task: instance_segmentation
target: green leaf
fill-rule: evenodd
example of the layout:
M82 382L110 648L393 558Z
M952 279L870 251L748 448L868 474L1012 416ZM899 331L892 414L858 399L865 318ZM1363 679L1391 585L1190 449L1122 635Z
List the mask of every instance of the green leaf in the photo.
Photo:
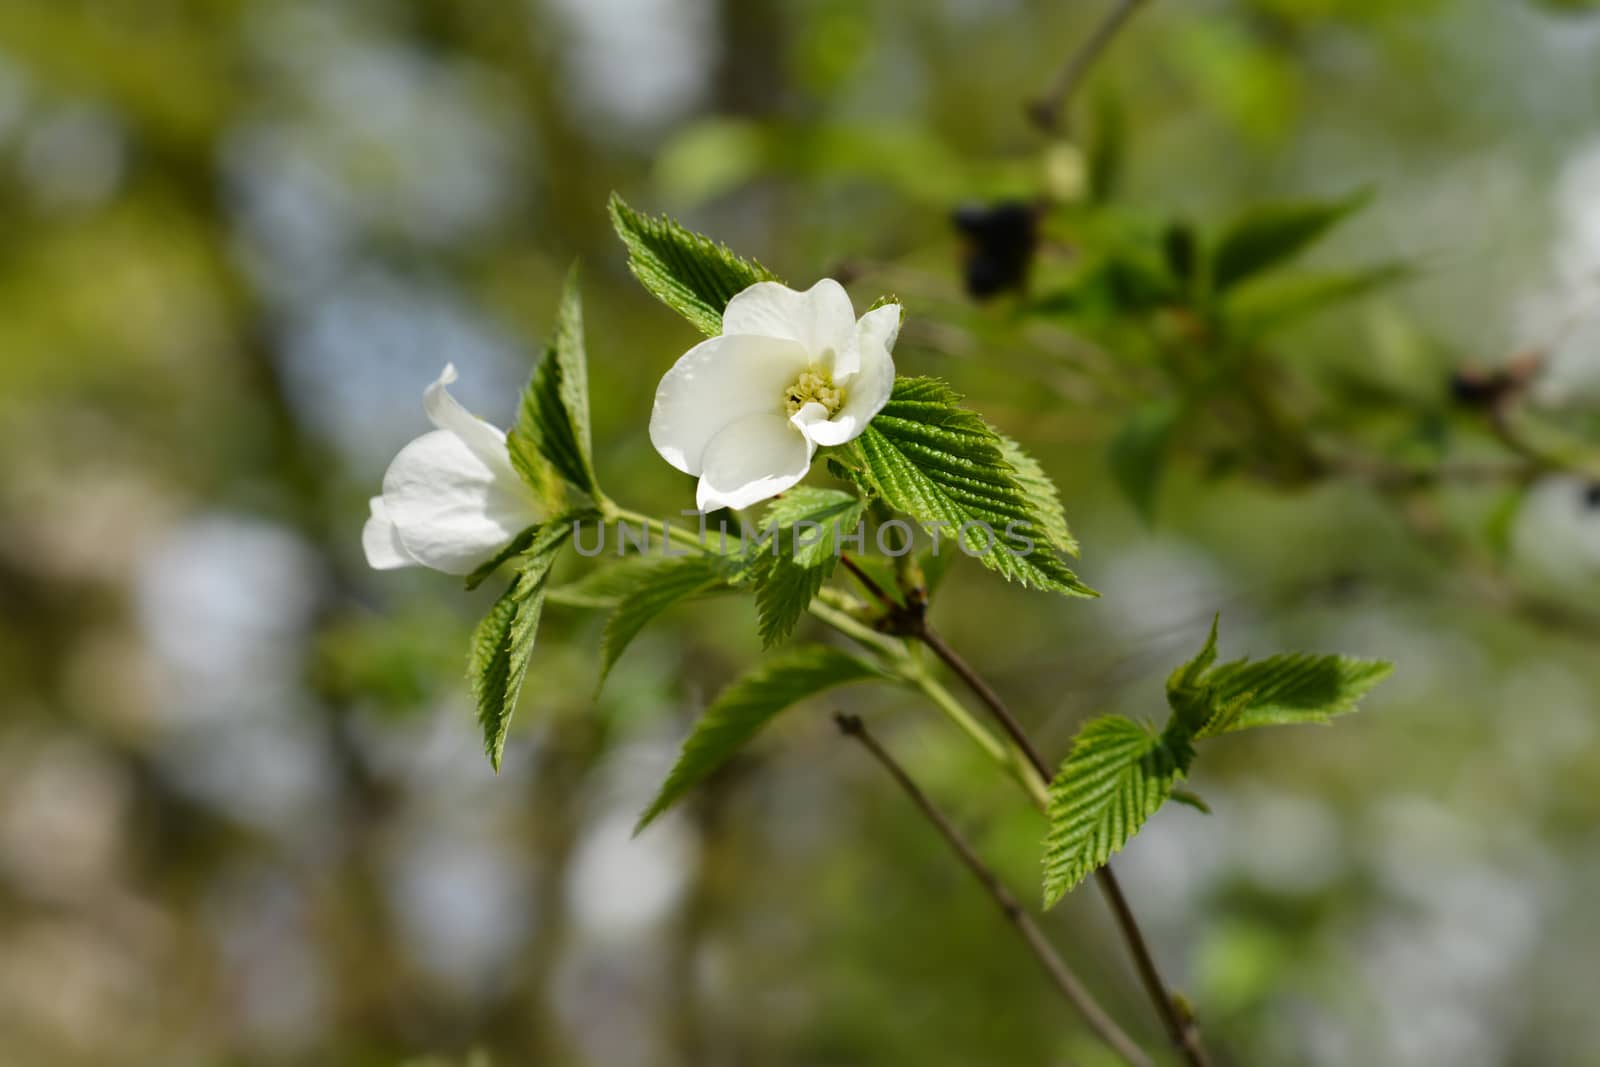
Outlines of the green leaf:
M1205 674L1214 663L1218 654L1218 639L1220 620L1220 614L1215 614L1207 639L1201 650L1191 659L1173 671L1165 685L1170 698L1173 694L1198 689Z
M579 608L614 609L659 561L657 556L631 555L593 569L573 582L548 590L547 597L549 602Z
M499 769L507 731L524 683L542 611L546 579L559 551L571 533L571 524L562 517L544 524L520 558L515 579L474 631L469 662L469 676L487 753L495 770Z
M854 443L856 471L863 483L889 506L912 517L940 541L944 552L958 539L963 550L1008 579L1073 596L1096 596L1048 545L1027 550L1018 538L1045 534L1051 526L1006 455L1003 441L978 415L960 406L958 395L943 382L927 378L902 378L895 383L891 400Z
M1180 405L1171 400L1163 399L1146 404L1131 414L1110 442L1108 457L1113 478L1143 520L1149 522L1153 520L1159 486L1165 469L1169 446L1182 412Z
M1280 277L1267 277L1238 289L1227 302L1226 314L1236 334L1258 337L1341 303L1360 298L1412 275L1412 269L1402 264L1385 264L1357 271L1297 274Z
M539 532L541 525L536 524L529 526L521 531L492 557L469 574L464 581L466 590L471 591L476 589L502 566L528 549Z
M777 280L775 275L757 263L740 258L719 243L688 230L666 217L652 218L634 211L615 193L609 203L614 228L628 249L630 270L646 289L708 336L721 333L722 314L730 298L757 282Z
M513 464L533 486L538 487L539 465L535 457L541 457L566 480L598 500L601 495L592 463L586 361L583 337L581 298L575 268L565 282L554 335L522 396L518 417L507 441Z
M1000 443L1002 455L1012 468L1015 480L1025 493L1040 523L1040 529L1050 544L1060 551L1074 557L1079 556L1079 545L1070 530L1057 486L1044 472L1038 461L1011 438L996 431L996 436Z
M1323 722L1355 710L1360 700L1394 671L1392 663L1341 656L1290 653L1272 656L1259 661L1239 660L1217 666L1206 676L1206 683L1214 690L1216 703L1228 713L1212 721L1200 737L1270 725Z
M1212 260L1212 280L1215 290L1220 293L1293 257L1308 247L1346 217L1366 204L1370 196L1364 191L1339 201L1265 205L1253 208L1235 220L1222 235Z
M1089 720L1077 735L1071 752L1050 785L1047 815L1049 827L1045 843L1044 876L1045 906L1050 907L1124 846L1167 799L1187 768L1187 756L1147 727L1124 717L1112 715Z
M1174 788L1169 796L1172 801L1183 804L1207 815L1212 814L1212 810L1208 803L1198 794L1185 788Z
M717 770L781 711L803 699L836 686L883 677L873 666L851 655L826 646L806 646L786 651L769 659L727 687L699 719L658 795L638 821L636 833L677 802L682 796Z
M1205 645L1193 659L1176 669L1167 681L1167 699L1175 715L1168 731L1175 741L1206 738L1257 726L1322 721L1353 710L1361 698L1392 672L1392 665L1382 661L1302 653L1278 654L1259 661L1241 659L1216 666L1218 622L1215 618Z
M754 545L751 571L755 584L760 636L768 649L785 640L838 563L839 535L854 533L862 521L865 503L853 494L828 489L800 487L785 492L765 513L763 531L772 530L772 540Z
M721 561L715 557L697 554L680 558L650 560L651 566L633 572L633 584L621 598L606 624L602 640L602 662L597 687L603 684L611 669L632 641L650 621L677 603L716 588L726 582Z

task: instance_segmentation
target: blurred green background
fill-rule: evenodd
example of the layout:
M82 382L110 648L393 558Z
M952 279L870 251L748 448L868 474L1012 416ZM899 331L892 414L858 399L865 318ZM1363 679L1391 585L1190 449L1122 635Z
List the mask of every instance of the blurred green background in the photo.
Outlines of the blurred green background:
M1543 344L1547 361L1518 404L1579 439L1594 432L1600 334L1583 316L1600 252L1600 14L1527 0L1157 0L1130 25L1080 96L1067 136L1046 139L1024 116L1103 6L1014 0L4 0L0 24L0 1065L449 1064L593 1067L1102 1063L983 896L863 755L837 738L819 701L789 714L693 804L634 841L628 833L707 696L760 655L748 602L697 604L649 630L593 702L599 614L552 607L500 776L483 759L463 676L467 633L492 596L431 573L367 571L358 534L389 457L424 428L420 390L453 360L468 407L507 425L572 259L583 260L598 465L613 497L668 516L692 504L692 485L651 451L644 431L655 381L695 336L631 282L603 211L609 190L717 236L798 284L835 272L864 306L891 291L909 307L900 371L942 376L1036 454L1061 485L1097 602L1024 594L967 562L951 572L933 616L1057 755L1089 713L1161 714L1161 681L1222 611L1225 656L1303 647L1393 658L1399 670L1358 715L1327 729L1264 731L1217 744L1190 783L1215 810L1164 809L1119 864L1170 978L1196 1003L1223 1064L1600 1065L1599 517L1577 479L1390 489L1334 470L1279 470L1282 454L1215 416L1114 468L1107 450L1139 412L1188 394L1149 357L1185 327L1113 288L1104 307L1083 302L1084 265L1156 248L1177 219L1209 234L1251 204L1372 193L1307 262L1330 269L1402 262L1411 274L1272 335L1272 386L1319 449L1423 466L1505 458L1484 420L1451 399L1450 375ZM901 693L858 688L836 702L867 716L1029 901L1036 899L1039 821L940 724ZM963 293L957 205L1053 196L1028 293L976 304ZM1158 1032L1096 896L1078 892L1046 924L1119 1019L1155 1048ZM1151 522L1129 502L1129 483L1151 492Z

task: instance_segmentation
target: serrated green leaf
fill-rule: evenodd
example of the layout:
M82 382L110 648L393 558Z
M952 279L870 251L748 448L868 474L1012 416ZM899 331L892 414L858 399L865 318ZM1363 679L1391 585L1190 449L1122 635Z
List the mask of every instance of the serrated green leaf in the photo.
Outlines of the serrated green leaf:
M897 381L890 401L855 442L856 475L889 506L908 515L943 540L943 551L950 551L953 540L996 572L1027 586L1085 597L1098 595L1081 582L1055 551L1044 545L1025 552L1017 534L1033 539L1049 526L1005 455L1002 440L978 415L960 406L958 395L940 380L904 377Z
M583 336L581 300L575 268L568 276L563 291L554 335L521 398L517 420L506 440L513 464L527 481L537 487L542 460L574 486L598 500L601 495L592 463L586 361Z
M1029 454L1014 440L996 431L1003 456L1013 469L1015 479L1026 494L1040 524L1040 528L1046 539L1060 551L1074 557L1079 556L1079 545L1070 530L1057 486L1044 472L1037 460Z
M1304 722L1321 722L1354 709L1361 698L1392 672L1392 665L1382 661L1302 653L1281 654L1258 661L1241 659L1216 666L1218 621L1215 617L1206 644L1193 659L1173 671L1167 682L1167 699L1175 715L1167 731L1174 743L1206 738L1257 726Z
M562 517L543 525L518 561L518 571L510 586L474 631L468 671L487 754L498 771L508 728L524 684L542 610L546 579L559 551L571 533L571 524Z
M779 557L762 566L755 572L757 580L756 599L759 633L765 650L782 643L790 634L826 581L832 568L798 566Z
M786 639L838 562L839 536L853 533L862 522L865 503L853 494L827 489L800 486L785 493L765 513L762 530L774 532L771 541L756 544L749 568L755 584L760 636L768 649Z
M1147 404L1137 409L1128 417L1109 444L1108 459L1113 478L1143 520L1149 522L1153 519L1159 486L1165 469L1170 443L1181 413L1181 407L1174 401L1162 399Z
M653 218L636 212L614 193L610 201L610 212L616 232L628 248L630 270L646 289L708 336L720 334L723 312L730 298L759 281L776 281L777 277L760 264L739 257L721 244L688 230L665 216Z
M1195 687L1199 684L1206 671L1215 663L1218 653L1218 641L1220 622L1220 614L1215 614L1206 641L1201 649L1195 656L1172 672L1167 681L1167 689L1169 693Z
M1170 796L1177 780L1183 776L1186 760L1148 727L1121 716L1107 715L1087 722L1077 735L1072 750L1050 786L1044 864L1045 907L1051 906L1124 846Z
M1346 217L1365 205L1370 196L1364 192L1338 201L1264 205L1253 208L1235 220L1222 235L1212 260L1212 283L1219 294L1293 257L1308 247Z
M1201 737L1270 725L1323 722L1352 711L1366 694L1392 673L1393 665L1384 661L1358 659L1344 656L1291 653L1272 656L1258 661L1240 660L1218 665L1205 677L1220 708L1238 707L1208 726Z
M606 624L602 640L602 660L597 687L603 684L610 671L627 647L649 622L679 602L710 591L726 583L722 560L712 556L691 555L679 558L650 560L651 566L633 572L634 583L621 598Z
M638 821L636 834L675 803L687 792L715 772L778 713L809 696L837 686L883 677L877 669L861 659L827 646L805 646L775 655L727 687L701 716L657 796Z

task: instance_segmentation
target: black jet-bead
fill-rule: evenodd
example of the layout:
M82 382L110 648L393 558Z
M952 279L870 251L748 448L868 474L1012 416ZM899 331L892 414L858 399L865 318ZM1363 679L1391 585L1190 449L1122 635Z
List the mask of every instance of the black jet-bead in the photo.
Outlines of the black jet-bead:
M977 300L987 299L1007 290L1019 290L1024 286L1037 245L1037 211L1034 205L1019 201L1005 201L990 205L963 205L952 213L953 225L967 238L963 264L964 281L968 293Z

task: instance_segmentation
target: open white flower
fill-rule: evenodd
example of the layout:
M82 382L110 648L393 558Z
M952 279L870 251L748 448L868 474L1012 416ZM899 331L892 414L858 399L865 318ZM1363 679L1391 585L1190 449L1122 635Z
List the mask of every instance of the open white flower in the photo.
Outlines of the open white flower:
M371 514L362 533L368 563L377 570L422 565L451 574L468 575L526 527L543 518L533 494L512 467L504 432L466 411L445 388L458 377L454 365L446 365L439 378L424 391L424 410L436 429L413 440L400 451L385 473L382 496L371 498Z
M901 307L887 304L857 319L848 295L837 282L825 278L803 293L774 282L758 282L732 298L723 315L723 333L694 346L665 374L657 390L650 426L651 443L669 464L699 478L697 505L702 512L721 507L742 509L792 487L806 475L817 447L843 444L859 435L889 399L895 375L891 352L899 330Z

